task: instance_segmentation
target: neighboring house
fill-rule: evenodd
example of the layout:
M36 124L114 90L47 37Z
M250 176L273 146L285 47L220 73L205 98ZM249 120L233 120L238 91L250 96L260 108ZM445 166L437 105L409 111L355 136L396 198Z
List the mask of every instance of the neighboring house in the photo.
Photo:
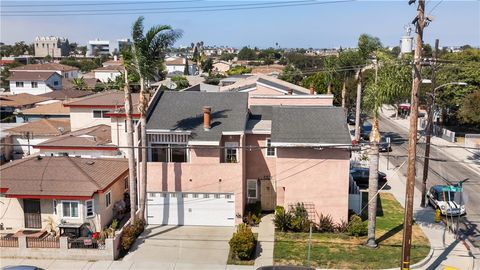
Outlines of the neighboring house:
M84 92L92 94L90 93L93 93L85 90L91 90L95 89L95 87L98 81L96 78L86 78L82 77L85 84L85 88L81 90L76 89L74 83L73 84L73 79L69 79L65 78L62 80L62 90L75 90ZM84 96L87 95L86 93Z
M0 106L1 120L8 116L12 115L15 110L21 110L30 108L35 106L35 104L49 100L49 98L23 93L24 94L10 95L0 95Z
M251 74L242 74L238 75L235 75L229 76L220 80L219 86L226 86L234 84L240 81L243 81L248 78L252 76Z
M62 87L62 76L54 71L13 71L8 79L9 80L10 90L11 94L20 94L25 93L35 95L39 95L51 92L60 90Z
M216 73L225 74L231 68L231 64L230 62L222 61L218 61L213 64L213 68L212 71Z
M63 89L61 90L55 91L39 95L39 97L44 97L49 99L53 101L56 100L62 100L60 101L84 97L87 96L94 94L94 92L83 90L67 89Z
M1 165L13 159L13 146L12 137L6 130L22 125L21 123L1 123L0 128L0 165Z
M48 119L42 119L40 120L26 123L22 125L6 130L11 135L14 146L13 149L14 159L33 154L39 151L39 150L32 147L53 137L61 135L70 131L70 120Z
M113 144L120 146L126 146L127 135L126 130L126 116L124 110L124 91L105 91L96 94L65 103L65 106L70 107L71 130L73 131L102 124L111 126L111 136ZM132 116L135 124L137 123L140 116L139 114L138 107L139 93L132 94L133 112ZM125 147L119 150L125 151Z
M14 233L20 230L45 230L50 218L53 222L55 231L60 223L76 226L86 224L91 231L100 231L111 222L114 216L114 205L124 199L124 194L128 189L128 163L126 159L89 159L69 157L49 157L35 156L11 162L0 167L1 180L0 185L0 211L2 215L2 233Z
M214 93L198 92L157 92L150 105L147 123L147 135L149 151L147 191L148 203L148 224L232 226L243 221L245 204L260 201L263 210L272 211L278 204L287 207L296 203L304 203L311 218L317 221L320 214L329 215L337 222L348 218L350 137L342 108L327 106L255 106L248 108L248 94L233 92Z
M165 60L165 64L168 74L178 74L183 75L184 73L186 63L185 62L185 58L181 57L177 57L179 58L168 58ZM188 61L188 65L189 75L195 75L198 73L198 69L197 65L194 61L189 59Z
M220 91L220 87L218 85L214 85L202 83L201 83L194 85L185 89L179 91L193 91L210 92L218 92Z
M315 89L307 89L297 85L269 76L263 75L256 75L254 76L250 76L240 80L238 80L234 83L220 88L220 91L225 92L245 92L249 94L249 106L258 105L292 105L315 106L332 106L334 96L331 94L316 94Z
M43 105L40 105L33 108L26 109L17 111L14 113L16 116L16 122L19 123L36 121L42 119L64 119L68 120L70 117L70 111L68 107L63 106L63 102L59 101L54 102Z
M50 156L71 156L88 158L111 157L119 157L120 152L117 146L112 144L111 135L111 129L110 125L98 125L88 128L82 129L59 136L50 139L34 146L35 149L39 149L41 155Z
M95 75L95 79L96 79L102 82L106 83L110 81L115 81L117 77L121 75L124 71L124 67L120 65L121 66L115 65L110 65L112 66L101 67L94 70L93 71Z
M34 47L35 57L46 57L47 55L58 58L64 56L68 56L70 52L69 40L65 38L52 36L40 37L37 36L34 41Z
M46 63L42 64L30 64L10 69L10 71L17 71L36 72L43 71L41 72L54 71L58 73L63 77L66 78L77 78L79 74L79 69L76 67L61 64L57 63Z

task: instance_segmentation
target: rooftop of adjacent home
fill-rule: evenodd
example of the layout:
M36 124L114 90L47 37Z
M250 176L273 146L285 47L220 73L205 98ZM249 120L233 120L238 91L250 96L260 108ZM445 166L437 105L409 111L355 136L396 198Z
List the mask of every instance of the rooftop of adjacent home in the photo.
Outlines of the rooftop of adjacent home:
M50 99L50 98L34 95L33 95L26 93L20 93L22 94L8 95L0 95L0 107L20 107L37 103L45 101Z
M70 66L57 63L45 63L43 64L29 64L17 67L10 69L10 71L48 71L67 71L80 70L76 67Z
M41 119L34 121L25 123L25 124L6 130L6 131L13 135L24 135L28 133L34 136L58 136L70 131L70 120L62 119Z
M33 81L45 81L49 79L51 77L57 75L57 76L61 76L55 71L11 71L11 76L7 79L10 81L28 81L26 80Z
M65 103L65 106L70 107L100 108L123 109L125 102L125 95L123 91L108 90L99 93L81 98L76 99L72 101ZM137 109L139 98L139 93L132 93L132 101L134 113L139 111Z
M105 125L101 124L103 125L99 125L78 130L59 136L55 137L43 142L36 145L35 148L71 148L80 147L84 148L95 147L99 147L99 149L103 149L100 147L105 147L110 146L116 149L117 147L111 144L112 143L111 136L111 128L109 125ZM112 150L110 149L104 149L107 150Z
M32 157L18 160L5 164L0 167L0 173L2 176L0 187L3 193L8 197L39 198L53 196L76 197L91 197L95 192L107 190L118 178L126 177L128 172L128 160L121 158L103 158L95 159L63 156L59 157L41 156Z
M65 116L69 116L71 110L67 107L63 106L63 102L59 101L58 102L54 102L42 105L39 105L35 107L27 109L25 109L18 113L18 114L29 115L46 115Z

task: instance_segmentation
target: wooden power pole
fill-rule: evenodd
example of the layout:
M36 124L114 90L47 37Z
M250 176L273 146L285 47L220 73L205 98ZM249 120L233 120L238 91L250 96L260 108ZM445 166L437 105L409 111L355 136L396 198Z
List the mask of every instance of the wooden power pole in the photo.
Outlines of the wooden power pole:
M426 185L428 177L429 164L430 146L431 138L433 130L433 115L435 99L436 77L436 69L438 53L439 41L437 38L435 41L435 49L433 53L432 75L431 82L431 95L428 99L427 108L427 116L426 137L425 154L423 172L422 186L422 190L421 207L426 207Z
M404 218L403 235L401 269L406 270L410 269L410 259L413 219L413 206L414 194L415 172L416 150L417 139L418 107L418 96L421 79L421 68L423 37L423 30L425 26L425 21L424 14L425 4L424 0L419 0L417 11L418 13L412 24L416 24L416 46L414 54L412 91L411 100L411 108L409 133L408 156L408 162ZM410 5L416 1L409 0Z

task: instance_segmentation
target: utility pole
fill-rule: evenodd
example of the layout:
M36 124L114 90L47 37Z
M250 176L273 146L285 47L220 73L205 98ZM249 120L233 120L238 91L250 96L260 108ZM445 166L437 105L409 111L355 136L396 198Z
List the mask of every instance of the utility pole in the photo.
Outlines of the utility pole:
M355 128L355 141L358 142L360 141L360 122L361 104L362 84L362 72L361 68L357 70L356 78L357 76L357 88L356 105L356 109Z
M428 100L427 111L427 115L426 138L426 144L425 148L423 173L422 190L421 207L426 207L426 185L428 177L429 163L430 148L431 136L433 129L433 113L435 101L436 76L436 70L438 51L439 44L439 40L437 38L435 41L435 49L433 53L432 75L431 82L431 95Z
M416 24L416 44L413 67L413 76L411 102L411 108L409 133L408 156L408 163L404 219L403 233L401 269L406 270L410 269L410 258L413 218L413 206L414 194L415 172L416 151L417 137L418 107L418 94L421 81L421 63L423 39L423 32L425 25L424 11L425 7L425 0L419 0L417 11L418 13L412 24ZM409 4L415 3L415 0L409 0Z
M346 104L345 106L346 100L345 101L346 97L346 83L344 80L343 84L342 93L341 91L342 101L342 108L344 108L345 110Z

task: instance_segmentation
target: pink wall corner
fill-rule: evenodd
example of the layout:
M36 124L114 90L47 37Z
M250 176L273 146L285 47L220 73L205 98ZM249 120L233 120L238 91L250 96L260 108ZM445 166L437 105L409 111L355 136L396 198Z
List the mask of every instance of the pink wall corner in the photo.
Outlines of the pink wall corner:
M277 191L277 203L286 207L297 202L314 203L317 214L330 214L336 223L342 220L347 221L348 216L349 154L348 150L332 149L316 150L312 149L288 148L279 148L277 154L277 163L276 161L277 172L275 180Z

